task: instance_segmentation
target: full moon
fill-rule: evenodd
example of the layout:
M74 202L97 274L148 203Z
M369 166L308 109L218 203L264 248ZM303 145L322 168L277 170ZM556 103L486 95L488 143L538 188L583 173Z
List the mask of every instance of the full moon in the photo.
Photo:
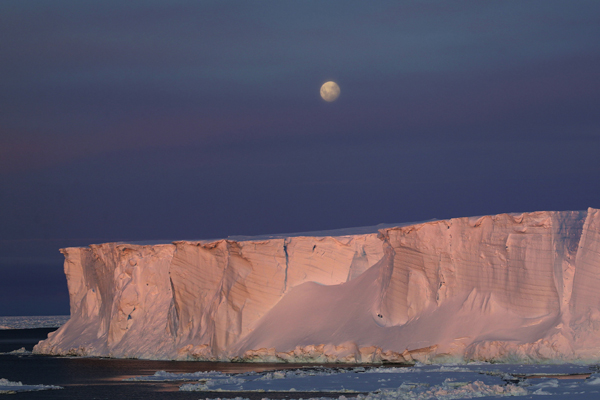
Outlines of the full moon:
M338 84L332 81L328 81L322 85L320 90L320 94L323 99L328 102L332 102L334 101L339 97L340 91Z

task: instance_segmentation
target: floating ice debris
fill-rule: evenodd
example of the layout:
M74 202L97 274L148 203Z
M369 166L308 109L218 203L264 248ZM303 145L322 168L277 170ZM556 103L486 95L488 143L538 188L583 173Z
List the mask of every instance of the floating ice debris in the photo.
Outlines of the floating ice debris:
M287 392L356 393L358 400L433 399L456 399L484 397L539 395L574 396L575 400L600 399L600 374L592 373L596 366L569 364L504 364L472 363L437 366L422 364L407 368L388 367L330 368L323 367L234 374L215 372L205 372L178 374L160 371L150 377L138 377L130 380L197 380L180 386L180 391L221 392ZM347 400L344 395L339 400Z
M10 394L18 392L34 391L49 390L64 389L60 386L48 385L25 385L21 382L13 382L3 378L0 378L0 394Z
M22 348L8 352L0 352L0 355L4 354L13 355L28 355L32 354L32 352L27 350L23 347Z
M157 371L154 375L133 377L124 379L124 381L145 381L150 382L155 381L187 381L192 380L215 379L228 379L231 375L220 372L215 371L205 372L183 373L174 373L163 371Z

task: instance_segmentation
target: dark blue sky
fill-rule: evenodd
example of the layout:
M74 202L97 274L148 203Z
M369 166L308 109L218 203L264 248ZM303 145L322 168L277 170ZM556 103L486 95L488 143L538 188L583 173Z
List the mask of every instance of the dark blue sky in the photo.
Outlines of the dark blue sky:
M59 248L111 241L209 238L326 229L509 212L547 210L576 210L600 206L600 110L600 1L383 1L373 2L317 1L41 1L16 0L0 2L0 315L68 314L68 297ZM330 79L339 83L342 92L337 102L327 103L319 97L319 86Z

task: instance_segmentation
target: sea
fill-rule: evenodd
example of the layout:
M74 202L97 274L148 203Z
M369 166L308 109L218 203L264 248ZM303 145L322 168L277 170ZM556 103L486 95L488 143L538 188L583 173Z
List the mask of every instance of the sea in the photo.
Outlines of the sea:
M68 320L68 316L54 316L50 317L0 317L0 379L4 378L12 382L21 382L25 385L50 385L63 387L62 389L15 393L15 399L182 399L229 398L242 397L257 400L264 398L266 393L206 392L179 392L180 382L146 382L124 381L124 379L138 376L151 375L158 371L182 373L217 371L230 373L257 372L286 369L314 368L314 365L289 364L204 362L188 361L159 361L145 360L47 356L35 355L30 352L36 344ZM303 392L285 393L269 392L267 396L271 399L307 398L324 396L335 398L343 394L350 398L354 395L346 393L327 393Z
M570 364L498 364L479 362L464 364L425 365L418 363L412 366L386 366L347 364L315 364L195 362L48 356L34 355L31 351L36 344L66 321L68 317L0 317L0 397L5 391L16 390L13 398L24 399L202 399L244 398L255 400L264 399L297 399L355 397L369 390L369 398L382 400L411 398L418 399L498 398L498 396L519 396L523 399L533 399L542 394L556 399L595 400L600 399L600 365ZM27 385L51 385L58 388L51 390L21 392L17 382ZM179 374L217 371L213 374L195 374L193 380L182 382L186 377L164 374L157 371ZM187 382L195 389L206 390L211 386L212 391L179 391ZM177 381L151 380L157 377L161 379L166 376ZM128 378L143 377L146 381Z

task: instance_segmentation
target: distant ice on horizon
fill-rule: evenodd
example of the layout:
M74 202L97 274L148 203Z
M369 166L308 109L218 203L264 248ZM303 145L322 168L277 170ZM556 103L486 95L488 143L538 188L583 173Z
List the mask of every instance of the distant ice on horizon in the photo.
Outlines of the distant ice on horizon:
M60 315L58 316L0 316L0 330L15 329L24 329L47 328L57 328L65 324L69 320L70 316L68 315Z

